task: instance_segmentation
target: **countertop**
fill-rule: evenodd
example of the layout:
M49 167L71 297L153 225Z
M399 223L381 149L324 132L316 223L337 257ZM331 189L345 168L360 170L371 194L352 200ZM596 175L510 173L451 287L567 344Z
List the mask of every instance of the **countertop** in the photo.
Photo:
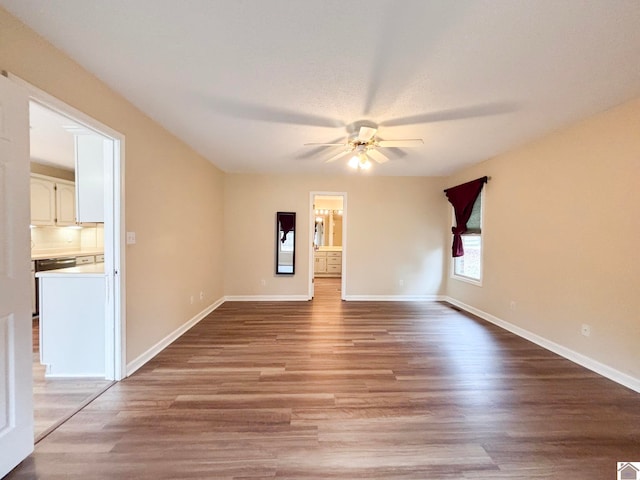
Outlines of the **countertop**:
M38 251L32 251L31 255L31 259L33 260L50 259L66 257L73 257L87 255L99 255L104 253L103 249L77 249L73 250L60 250Z
M104 276L104 263L96 263L94 264L89 264L61 269L38 272L34 275L38 278L51 277L56 277L60 278L67 277L97 277Z
M342 246L321 246L316 250L319 251L342 251Z

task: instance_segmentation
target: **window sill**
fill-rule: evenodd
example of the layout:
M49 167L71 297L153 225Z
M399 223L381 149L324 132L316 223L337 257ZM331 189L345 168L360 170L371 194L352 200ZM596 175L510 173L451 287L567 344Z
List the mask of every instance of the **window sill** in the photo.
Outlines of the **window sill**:
M478 280L470 277L460 276L462 275L451 274L451 278L459 281L471 284L477 286L481 287L482 285L482 279Z

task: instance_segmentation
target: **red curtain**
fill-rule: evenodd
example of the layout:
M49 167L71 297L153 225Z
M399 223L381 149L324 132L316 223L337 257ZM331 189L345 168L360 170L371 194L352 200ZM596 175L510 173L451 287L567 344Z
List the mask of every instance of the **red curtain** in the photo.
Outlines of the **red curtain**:
M467 222L471 215L474 203L481 192L483 185L489 180L486 176L445 190L444 191L449 201L453 205L456 222L456 226L452 228L453 237L452 254L453 257L460 257L464 255L463 245L461 236L467 231Z
M280 225L280 229L283 233L281 241L283 243L285 243L287 236L290 231L294 230L295 226L295 213L279 212L277 214L279 223Z

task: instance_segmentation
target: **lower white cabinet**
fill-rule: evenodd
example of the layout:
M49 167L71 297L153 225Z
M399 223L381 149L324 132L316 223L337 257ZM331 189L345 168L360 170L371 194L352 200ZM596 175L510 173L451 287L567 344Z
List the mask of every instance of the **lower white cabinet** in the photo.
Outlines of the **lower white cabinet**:
M318 274L319 273L326 273L326 256L324 255L319 255L319 253L325 253L323 252L316 252L314 256L314 273Z
M89 275L57 275L53 271L40 273L40 347L41 363L46 365L45 377L105 377L106 370L105 351L105 279L103 274Z
M332 251L316 250L314 253L314 274L319 276L336 277L340 277L342 272L342 251Z
M76 265L83 265L96 263L96 257L92 255L86 255L82 256L77 256L76 259Z

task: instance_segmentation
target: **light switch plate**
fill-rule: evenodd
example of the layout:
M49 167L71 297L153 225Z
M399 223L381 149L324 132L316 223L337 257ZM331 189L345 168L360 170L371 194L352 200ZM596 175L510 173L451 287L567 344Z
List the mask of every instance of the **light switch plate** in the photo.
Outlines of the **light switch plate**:
M136 236L135 232L127 232L126 235L126 243L129 244L135 244L136 242Z

